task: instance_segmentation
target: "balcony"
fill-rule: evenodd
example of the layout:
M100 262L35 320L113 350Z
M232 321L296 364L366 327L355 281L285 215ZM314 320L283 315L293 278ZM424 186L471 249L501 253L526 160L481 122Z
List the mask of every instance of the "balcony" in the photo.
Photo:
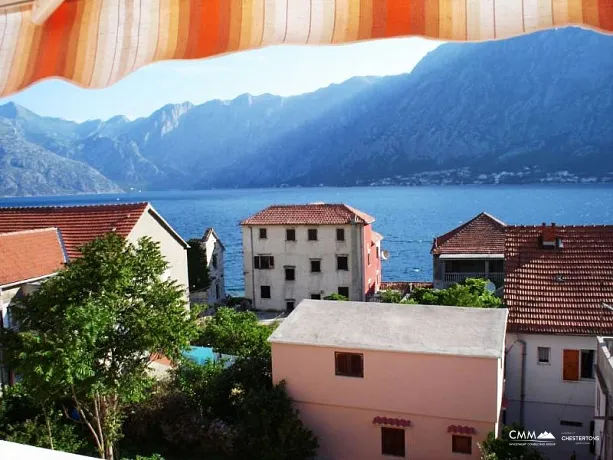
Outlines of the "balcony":
M480 278L487 279L491 281L497 286L503 285L504 276L504 272L488 272L490 273L482 272L445 272L443 278L444 282L449 285L461 282L468 278Z

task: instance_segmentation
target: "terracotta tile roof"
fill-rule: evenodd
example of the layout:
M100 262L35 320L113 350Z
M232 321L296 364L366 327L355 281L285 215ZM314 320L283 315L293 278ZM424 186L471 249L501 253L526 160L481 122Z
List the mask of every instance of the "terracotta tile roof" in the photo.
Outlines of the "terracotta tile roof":
M313 203L315 204L297 205L273 205L242 221L240 225L340 225L349 224L354 220L361 224L370 224L376 220L367 214L360 211L345 204L335 204Z
M59 231L55 228L45 228L47 229L32 230L0 234L0 287L22 281L45 277L51 275L59 270L67 260L63 248Z
M577 335L613 335L613 312L602 304L613 305L613 226L566 226L556 227L555 235L561 239L563 247L553 248L541 248L542 226L508 226L506 230L504 300L509 312L508 329L513 332L564 334Z
M431 253L434 254L504 254L504 229L506 224L486 212L482 212L471 220L452 230L440 236L434 238Z
M69 258L75 258L80 255L78 248L88 242L109 232L114 231L126 238L148 206L148 203L125 204L78 206L37 207L0 208L0 233L44 228L49 227L56 227L60 230Z

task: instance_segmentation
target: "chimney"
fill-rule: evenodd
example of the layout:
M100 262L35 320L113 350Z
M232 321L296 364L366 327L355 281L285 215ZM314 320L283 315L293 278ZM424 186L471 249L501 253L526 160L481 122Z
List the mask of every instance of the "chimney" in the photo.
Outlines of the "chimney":
M562 243L560 239L557 234L556 224L552 221L551 226L547 226L544 222L542 225L541 232L541 246L544 248L558 248L562 247Z

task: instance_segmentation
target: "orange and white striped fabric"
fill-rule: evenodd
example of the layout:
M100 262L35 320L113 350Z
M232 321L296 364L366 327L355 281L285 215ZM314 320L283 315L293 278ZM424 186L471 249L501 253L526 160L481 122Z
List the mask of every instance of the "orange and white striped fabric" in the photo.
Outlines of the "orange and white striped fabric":
M337 44L377 38L415 35L445 40L476 41L508 37L546 28L573 24L586 26L609 32L613 31L613 0L65 0L40 27L32 23L32 7L27 5L0 10L0 95L8 95L46 77L62 77L84 87L101 88L110 85L144 65L161 60L203 58L230 52L281 44Z

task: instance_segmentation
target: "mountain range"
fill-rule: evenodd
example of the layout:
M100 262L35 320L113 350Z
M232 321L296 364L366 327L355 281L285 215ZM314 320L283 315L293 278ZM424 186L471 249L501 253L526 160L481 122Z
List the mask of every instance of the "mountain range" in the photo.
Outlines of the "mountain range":
M0 195L25 195L114 192L132 189L178 189L298 186L410 185L429 184L579 182L613 182L613 37L575 27L545 31L501 41L443 44L425 56L410 74L386 77L359 77L307 94L292 97L243 95L231 101L210 101L203 104L168 104L147 117L131 121L122 116L80 123L41 116L12 103L0 106Z

